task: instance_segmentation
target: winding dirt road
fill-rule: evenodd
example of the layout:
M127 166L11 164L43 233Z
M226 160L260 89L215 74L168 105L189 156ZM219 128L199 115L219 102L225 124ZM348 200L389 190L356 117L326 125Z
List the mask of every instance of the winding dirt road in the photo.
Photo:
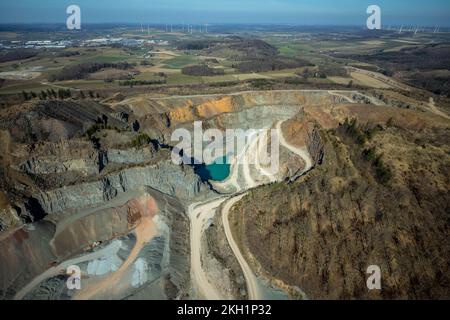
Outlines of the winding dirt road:
M69 266L76 265L89 261L99 259L106 258L117 254L121 246L121 241L116 240L104 248L89 254L83 255L77 258L71 259L63 262L57 266L51 268L47 270L32 280L28 285L23 288L14 296L14 300L20 300L24 298L29 292L42 282L50 278L57 276L61 274L66 274L66 271Z
M214 300L221 300L223 297L214 285L209 280L206 273L202 268L201 245L201 238L207 222L214 217L216 210L228 197L221 197L221 198L204 203L195 203L190 205L188 209L188 213L191 222L190 226L191 260L191 276L198 299L199 298Z
M74 299L84 300L94 298L111 289L121 281L126 270L133 264L143 247L153 238L157 235L157 229L153 220L159 209L154 199L148 196L144 196L143 191L129 192L126 196L131 197L129 201L134 204L135 208L141 213L141 219L134 231L136 238L136 243L127 258L117 271L114 272L99 281L94 281L86 285L82 284L82 290L74 295ZM111 244L100 250L72 259L63 262L57 266L53 267L36 277L16 294L14 300L21 300L32 290L41 283L50 278L61 274L65 274L68 267L72 265L77 265L85 262L109 257L117 254L121 246L121 242L115 239ZM124 202L124 194L120 199L116 199L111 203L115 204ZM80 215L81 217L92 212L88 211ZM112 204L109 203L104 206L108 207Z
M311 157L308 151L306 146L301 148L292 145L288 143L285 139L284 135L283 135L281 126L283 122L279 121L276 126L280 141L280 144L285 147L290 151L298 155L303 159L305 163L305 168L302 170L305 172L311 169L313 164L312 161Z
M252 271L245 259L241 253L239 248L235 242L233 238L231 229L229 223L229 212L233 205L243 198L246 194L235 197L226 202L222 209L222 220L224 228L225 233L229 244L242 269L246 281L247 287L249 300L259 300L263 299L262 292L257 279L255 275Z
M102 297L102 294L114 289L121 281L125 273L128 269L135 261L141 251L146 244L157 235L157 229L153 220L153 218L159 210L155 200L150 197L142 197L131 201L137 202L135 205L141 214L140 222L135 229L136 241L134 246L127 258L123 263L118 270L110 274L102 280L87 284L84 288L74 296L74 299L79 300L86 300L97 297Z
M249 189L263 184L264 177L268 178L268 183L278 179L272 174L266 177L266 173L260 165L259 152L254 152L268 145L267 144L268 135L266 131L266 135L253 136L247 147L242 155L237 155L245 158L240 163L235 161L231 168L230 176L225 183L218 184L222 186L232 185L237 187L236 194L229 196L223 196L213 200L191 204L188 209L189 216L191 221L191 276L193 288L197 294L198 298L217 300L224 299L218 288L208 278L208 274L203 268L201 250L201 239L209 221L213 218L216 213L218 208L223 204L221 212L226 238L242 269L246 281L249 299L254 300L263 299L263 294L257 278L246 261L234 239L230 227L228 218L229 212L233 205L244 197ZM276 128L281 146L298 155L304 160L305 164L304 172L310 170L313 165L312 160L306 147L299 148L288 143L283 135L281 126L283 121L277 123ZM252 177L249 167L250 164L256 164L255 167L259 174L257 178ZM243 187L238 180L240 166L242 170Z

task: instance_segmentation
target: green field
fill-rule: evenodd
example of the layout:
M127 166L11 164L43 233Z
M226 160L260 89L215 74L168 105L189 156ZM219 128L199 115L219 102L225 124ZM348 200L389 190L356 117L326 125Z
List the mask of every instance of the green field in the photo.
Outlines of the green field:
M25 83L20 83L1 88L0 93L4 94L21 93L22 91L26 91L28 92L33 91L37 93L38 93L42 90L46 90L52 88L52 86L33 82L27 82Z
M198 63L198 58L194 56L188 55L182 55L170 59L165 61L163 67L171 69L180 69L186 66Z
M202 77L198 76L194 76L184 75L180 73L181 74L172 74L168 76L167 80L167 84L174 84L179 85L186 84L201 83L203 82Z
M93 56L89 56L84 58L78 59L77 60L72 62L71 64L89 63L94 62L105 63L126 62L130 62L130 57L128 56L122 55L124 56L116 55L107 56L103 55L95 55Z

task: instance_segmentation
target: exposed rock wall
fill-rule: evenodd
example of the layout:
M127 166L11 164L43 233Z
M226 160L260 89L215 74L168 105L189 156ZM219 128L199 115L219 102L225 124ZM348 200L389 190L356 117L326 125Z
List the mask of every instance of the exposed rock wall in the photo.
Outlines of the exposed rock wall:
M129 235L139 223L145 210L151 210L142 206L145 198L155 199L159 210L154 220L158 231L158 236L145 246L138 258L150 267L146 271L144 287L138 290L145 290L145 284L161 277L162 282L170 282L162 288L162 293L169 298L175 298L184 295L189 283L189 221L184 212L184 207L178 200L151 189L147 189L136 198L132 198L123 204L110 208L100 209L84 216L79 217L70 223L59 222L55 224L45 220L38 222L27 228L19 229L0 241L0 298L11 298L34 278L54 266L67 259L73 258L91 248L93 243L107 243L112 240ZM36 287L41 299L45 290L40 290L54 282L45 280L42 288ZM166 292L166 286L172 288L171 292ZM61 292L65 292L65 282L62 282L63 287ZM60 294L52 298L63 298ZM86 267L83 263L79 264L82 268ZM93 252L100 249L96 247ZM124 253L125 259L128 253Z
M222 217L219 209L218 212L214 217L210 225L206 230L202 247L204 250L202 254L207 255L207 258L203 260L203 267L208 270L208 275L211 281L215 281L216 285L221 291L224 297L228 299L239 299L243 300L248 298L246 285L242 270L232 250L229 245L223 228Z
M139 164L147 162L154 156L154 152L151 148L148 147L139 149L134 148L126 150L116 149L109 149L106 151L106 155L108 162L120 164L125 165L135 164Z
M313 161L314 165L321 165L323 161L324 155L324 146L323 139L321 136L321 130L318 125L313 123L309 123L309 127L307 131L306 144L309 153Z
M98 174L99 170L98 156L85 159L72 159L64 160L56 158L50 159L39 159L33 158L24 162L24 163L19 166L20 170L30 174L39 175L53 174L57 174L64 173L68 171L75 171L84 176Z
M449 262L450 250L448 239L450 234L448 207L450 200L445 183L448 179L448 156L442 148L441 140L447 129L419 132L396 128L385 128L374 136L369 144L383 141L380 147L392 149L382 157L388 167L396 169L391 181L385 184L377 180L376 171L362 155L364 149L343 131L322 131L325 149L323 163L308 174L292 184L281 183L254 190L237 205L231 215L233 231L238 233L245 246L269 274L293 286L298 286L311 298L344 299L362 298L373 299L385 299L450 298ZM369 291L366 286L366 271L369 265L379 265L382 271L382 290ZM414 141L421 141L425 147L418 149ZM401 150L402 157L396 154L394 150ZM317 147L310 146L312 155Z
M105 177L98 181L69 186L54 190L41 193L35 196L46 213L51 214L70 209L74 209L86 207L94 207L112 199L119 194L127 191L144 187L151 187L164 193L185 200L195 197L204 187L199 177L193 173L192 168L176 166L172 162L168 161L159 164L146 167L142 167L126 169L116 174L112 174Z
M189 219L185 213L184 207L177 199L169 197L165 197L165 206L161 207L162 211L161 214L162 220L166 227L166 250L168 253L161 275L163 277L165 294L168 299L186 298L190 283L190 224Z

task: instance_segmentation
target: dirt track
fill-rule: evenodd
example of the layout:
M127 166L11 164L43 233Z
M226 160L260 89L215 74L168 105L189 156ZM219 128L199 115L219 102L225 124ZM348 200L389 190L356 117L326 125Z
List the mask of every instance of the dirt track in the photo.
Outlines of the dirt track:
M237 259L243 271L247 286L249 298L253 300L261 299L263 295L262 291L255 275L245 260L233 238L229 224L228 215L230 208L244 196L246 190L262 184L263 179L254 179L251 175L248 167L251 162L247 160L259 152L254 152L259 142L266 146L267 141L260 141L263 139L267 140L267 135L253 136L247 147L242 155L244 157L242 174L244 181L245 188L238 183L239 165L232 165L232 170L230 176L222 186L227 185L236 186L238 189L234 195L230 196L222 196L212 201L196 203L190 205L188 210L191 221L191 272L194 288L199 298L214 300L223 299L222 295L215 285L208 278L207 271L203 270L201 251L201 241L202 235L205 230L207 221L213 218L216 213L218 207L225 203L221 212L226 236L229 244ZM304 171L309 170L312 166L312 161L306 148L301 148L293 146L286 141L282 132L281 126L283 122L279 121L276 126L281 145L302 158L306 164ZM256 166L261 175L265 176L263 168L258 165L260 160L256 159ZM273 180L275 176L269 175L269 181Z
M151 239L157 235L157 231L153 219L158 210L155 200L148 196L147 197L143 197L133 200L138 202L137 208L142 215L139 223L134 232L136 236L136 241L135 245L127 258L118 270L112 273L98 282L95 282L84 287L74 298L77 300L86 300L98 297L102 297L102 294L112 290L123 280L123 275L134 262L142 249Z

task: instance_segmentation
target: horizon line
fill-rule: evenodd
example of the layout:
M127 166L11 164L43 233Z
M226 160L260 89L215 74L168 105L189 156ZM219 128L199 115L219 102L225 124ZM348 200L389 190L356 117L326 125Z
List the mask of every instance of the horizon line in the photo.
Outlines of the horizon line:
M176 22L177 23L169 22L138 22L112 21L110 22L84 22L83 25L112 25L116 24L118 25L141 26L141 24L145 26L149 25L150 26L171 25L176 26L189 25L202 26L206 24L209 26L234 26L238 25L249 26L285 26L300 27L304 26L309 27L319 26L330 27L334 26L341 27L358 27L365 26L365 23L357 24L325 23L300 23L266 22L256 22L252 23L248 22L219 22L215 23L207 22L189 22L184 23ZM66 26L65 22L41 22L38 21L34 22L0 22L0 26L23 26L33 25L50 26L61 25ZM450 28L450 25L426 24L383 24L383 27L403 27L407 26L420 27L433 27Z

